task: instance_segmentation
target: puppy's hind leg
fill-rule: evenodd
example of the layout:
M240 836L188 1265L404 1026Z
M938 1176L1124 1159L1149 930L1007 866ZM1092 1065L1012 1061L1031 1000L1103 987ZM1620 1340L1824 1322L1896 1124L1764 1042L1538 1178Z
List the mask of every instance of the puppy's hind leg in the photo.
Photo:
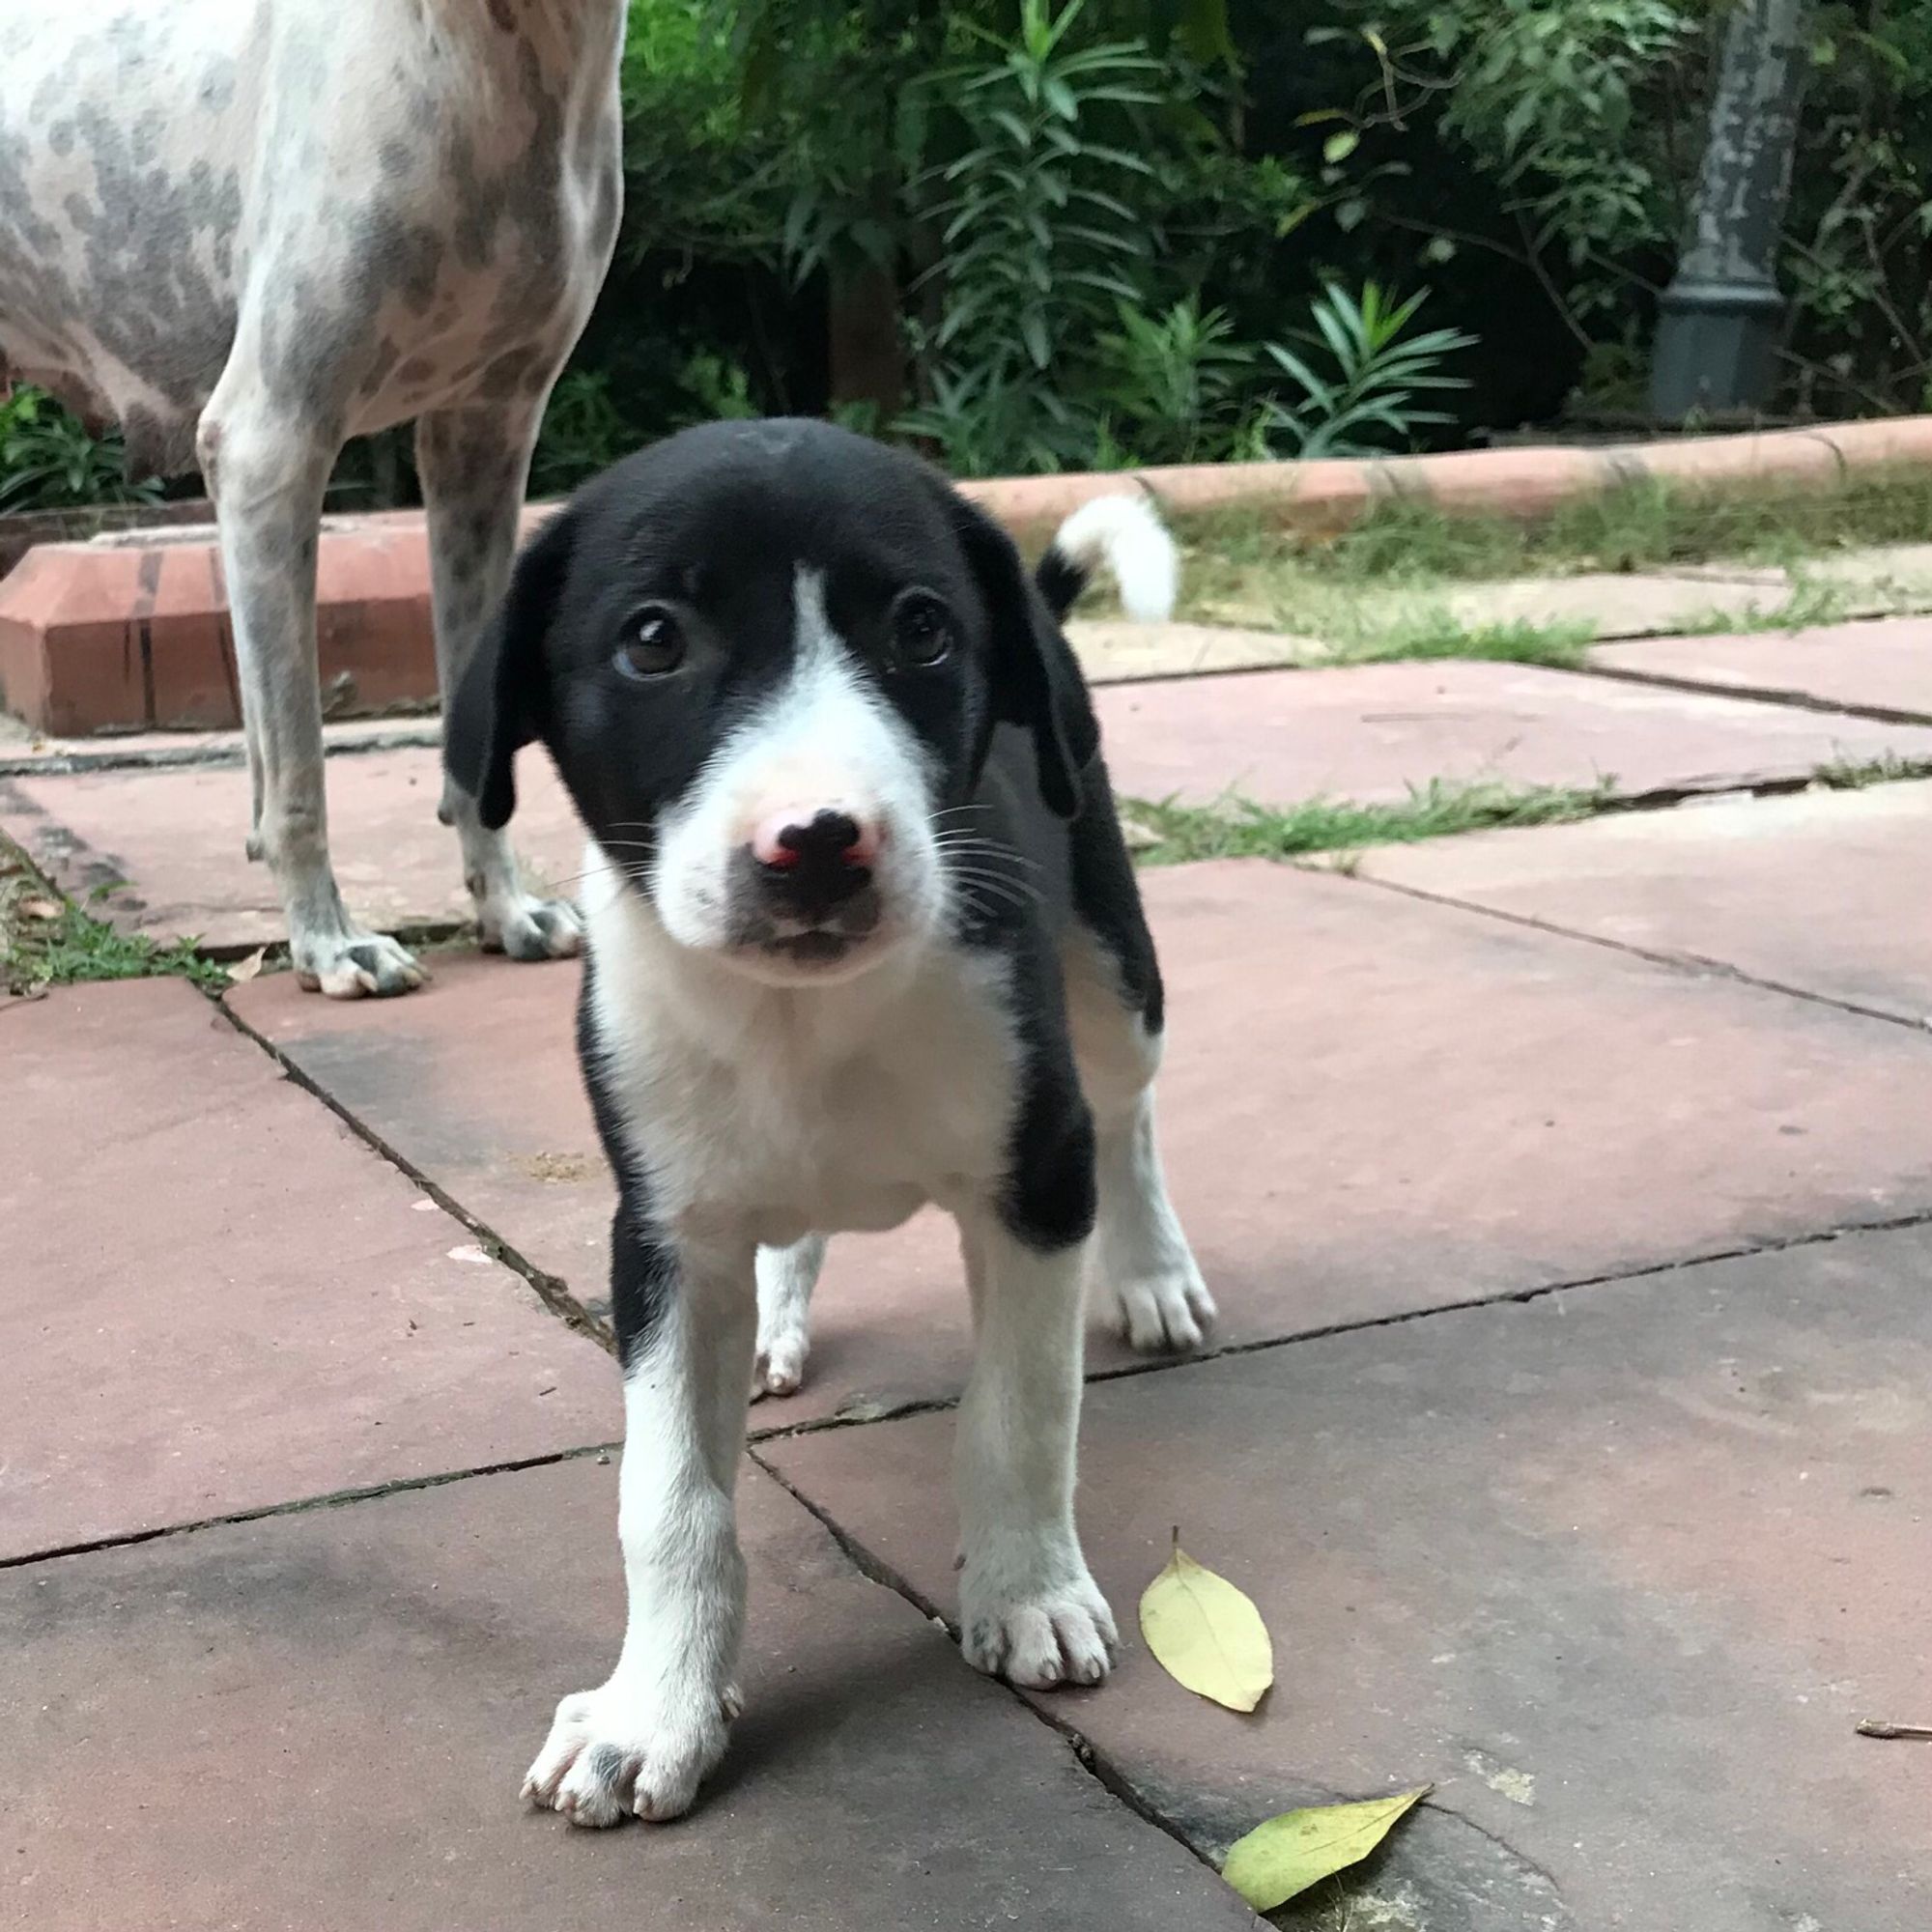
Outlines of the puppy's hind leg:
M786 1248L760 1247L756 1260L758 1324L752 1400L792 1394L801 1386L809 1349L810 1301L823 1264L827 1243L824 1236L811 1235Z
M255 806L248 850L270 864L285 909L294 969L303 986L338 998L403 993L421 983L423 972L399 943L353 924L343 905L329 862L315 612L317 551L324 492L341 438L324 422L272 398L260 375L246 329L200 422L197 450L216 513L231 610Z
M430 541L438 678L446 709L486 624L504 596L515 554L518 522L541 414L541 397L526 394L499 405L426 414L417 425L416 449ZM566 899L544 899L525 891L507 834L482 826L474 800L452 781L446 781L440 815L459 832L465 881L474 900L481 945L526 962L568 956L581 951L583 929L575 906Z
M1153 1082L1161 1055L1157 980L1151 999L1134 1000L1109 950L1078 930L1063 953L1069 1010L1082 1086L1094 1115L1098 1203L1094 1257L1097 1272L1115 1296L1122 1334L1133 1349L1147 1354L1199 1349L1218 1313L1168 1196L1154 1131ZM1151 947L1143 964L1153 972Z

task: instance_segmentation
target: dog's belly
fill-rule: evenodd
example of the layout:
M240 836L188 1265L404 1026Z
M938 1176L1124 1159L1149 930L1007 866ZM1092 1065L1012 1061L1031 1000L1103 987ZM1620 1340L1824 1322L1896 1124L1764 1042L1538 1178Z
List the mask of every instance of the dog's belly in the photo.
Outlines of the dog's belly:
M237 316L236 238L242 221L242 159L254 140L254 100L242 81L251 12L204 0L140 10L48 9L42 0L0 0L0 349L15 377L43 383L89 416L120 418L134 444L171 469L191 454L193 422L227 357Z
M258 350L260 383L285 420L311 419L313 435L367 433L437 409L539 396L582 327L613 246L620 198L615 101L593 90L572 99L532 68L479 76L434 41L419 11L391 0L339 0L334 8L186 0L49 16L43 0L0 0L0 352L14 378L42 382L91 418L121 421L133 470L168 474L192 467L196 424L241 338Z
M762 1246L787 1247L810 1234L887 1233L900 1226L931 1201L952 1190L933 1191L917 1184L858 1189L819 1190L808 1204L759 1208L747 1212L743 1217L754 1239Z

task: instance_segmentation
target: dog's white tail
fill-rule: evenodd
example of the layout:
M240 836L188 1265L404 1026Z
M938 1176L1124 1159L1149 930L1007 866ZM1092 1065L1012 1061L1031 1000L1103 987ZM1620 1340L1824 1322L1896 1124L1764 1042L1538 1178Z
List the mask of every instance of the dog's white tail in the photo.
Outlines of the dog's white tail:
M1137 622L1160 623L1172 615L1178 589L1179 551L1170 533L1145 494L1119 494L1094 498L1077 509L1061 526L1037 572L1037 583L1057 616L1065 616L1097 569L1103 566L1115 580L1126 614Z

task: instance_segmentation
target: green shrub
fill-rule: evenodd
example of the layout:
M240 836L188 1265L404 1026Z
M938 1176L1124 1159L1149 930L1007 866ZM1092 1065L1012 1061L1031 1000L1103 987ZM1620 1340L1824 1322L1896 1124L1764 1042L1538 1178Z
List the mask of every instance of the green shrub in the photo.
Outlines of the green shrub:
M45 391L20 384L0 403L0 512L25 512L108 504L149 503L159 499L161 483L148 478L132 483L127 478L124 441L116 431L97 436Z

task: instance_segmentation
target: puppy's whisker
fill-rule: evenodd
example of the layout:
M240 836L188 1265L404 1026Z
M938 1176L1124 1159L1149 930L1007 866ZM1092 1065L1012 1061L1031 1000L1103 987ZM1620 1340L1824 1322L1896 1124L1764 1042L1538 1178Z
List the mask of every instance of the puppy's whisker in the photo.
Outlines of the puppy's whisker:
M955 869L951 876L969 893L974 891L990 892L1017 909L1040 902L1039 895L1025 887L1024 883L1001 876Z
M958 845L940 848L943 863L975 865L990 870L1008 871L1023 866L1026 869L1036 871L1042 868L1009 849L992 846Z
M639 867L620 865L613 865L609 867L593 867L551 881L559 890L580 883L588 878L609 876L611 872L640 885L649 885L649 874Z
M942 863L950 867L968 867L1024 884L1037 891L1038 881L1014 868L1011 862L1020 860L1021 855L1007 852L998 848L952 848L942 852ZM1037 871L1043 869L1034 865L1030 869Z
M943 849L956 847L981 849L1009 855L1023 863L1034 865L1040 863L1023 852L1013 843L963 829L953 828L941 831L934 836L934 844Z

